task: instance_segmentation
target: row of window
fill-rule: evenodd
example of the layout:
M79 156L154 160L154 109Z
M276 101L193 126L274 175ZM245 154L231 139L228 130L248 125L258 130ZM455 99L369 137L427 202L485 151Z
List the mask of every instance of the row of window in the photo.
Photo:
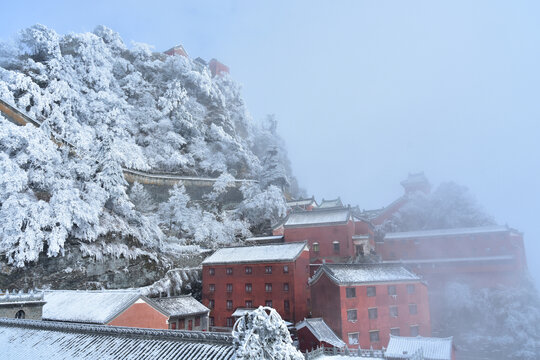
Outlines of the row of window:
M353 333L348 333L348 341L350 345L359 345L359 332L355 332ZM380 342L380 334L379 330L372 330L368 332L370 337L370 342ZM419 325L412 325L409 327L410 331L410 337L414 337L419 335ZM400 328L390 328L390 334L397 336L400 336Z
M333 243L333 250L335 253L339 253L340 251L340 246L339 242L335 241ZM312 251L315 252L319 252L320 250L319 244L318 242L314 242L312 246Z
M289 300L284 300L283 305L285 312L289 312L290 310L290 304ZM233 310L233 301L231 300L226 300L226 309L229 310ZM245 300L245 307L248 308L253 308L253 301L251 300ZM208 307L212 310L215 306L215 300L211 299L210 299L208 303ZM273 301L271 300L265 300L265 306L269 307L273 307Z
M251 283L246 283L245 286L245 292L247 293L251 293L253 288L253 287ZM265 283L265 291L268 292L272 292L273 287L272 283ZM229 292L233 292L233 284L229 283L227 284L226 285L226 291ZM282 288L284 292L288 292L289 290L289 283L283 283L283 287ZM215 292L216 286L215 288L215 284L209 284L209 292Z
M374 286L367 286L366 289L366 295L369 297L375 297L376 295L376 287ZM348 288L346 288L346 297L349 298L355 298L356 296L356 288L352 287ZM396 285L388 285L387 287L388 295L397 295L397 292ZM408 284L407 287L407 293L410 294L414 294L415 292L415 285L413 284Z
M352 309L347 311L347 320L351 322L357 321L358 317L357 316L357 309ZM368 319L378 319L378 308L368 308ZM389 312L391 317L398 317L398 306L389 306ZM408 304L409 314L414 315L418 313L416 304Z
M272 274L273 272L273 266L265 266L265 274ZM253 270L251 266L246 266L244 269L245 274L252 274ZM233 275L233 268L226 268L226 275ZM284 264L283 269L283 273L289 273L289 266ZM215 275L216 268L209 268L209 275Z

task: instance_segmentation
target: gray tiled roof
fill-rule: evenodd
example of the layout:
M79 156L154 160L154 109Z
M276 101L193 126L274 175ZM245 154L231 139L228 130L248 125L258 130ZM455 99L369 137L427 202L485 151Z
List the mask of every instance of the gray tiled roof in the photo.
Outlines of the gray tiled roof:
M451 360L453 338L439 338L423 337L419 336L415 337L403 337L390 335L390 340L385 355L388 358L406 359L417 352L420 348L425 360Z
M339 207L343 207L343 204L339 196L338 198L330 200L326 200L324 199L322 200L320 206L319 204L319 208L326 208Z
M321 266L310 280L310 284L316 282L320 277L324 273L338 285L358 285L376 283L385 283L412 281L420 281L419 277L402 266L391 264L325 264Z
M155 304L157 309L162 311L167 316L171 317L184 316L196 314L206 313L210 311L207 307L202 304L190 295L183 295L181 296L176 296L170 297L145 299L152 305Z
M307 326L310 331L319 341L324 342L336 347L341 348L347 346L327 325L322 318L308 318L310 319L305 319L294 326L299 330Z
M0 319L0 354L3 359L18 360L36 359L47 360L95 359L99 360L126 359L194 360L213 359L232 359L234 355L231 336L221 333L173 330L159 330L128 328L108 326L77 324L30 320Z

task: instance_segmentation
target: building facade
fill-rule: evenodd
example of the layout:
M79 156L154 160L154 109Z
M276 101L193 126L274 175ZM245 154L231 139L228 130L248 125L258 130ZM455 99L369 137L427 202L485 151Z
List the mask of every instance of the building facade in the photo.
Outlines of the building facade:
M422 282L418 276L400 266L377 264L323 264L310 280L313 316L323 318L330 328L351 348L369 348L380 349L388 344L390 334L404 336L431 335L428 293L426 284Z
M277 244L220 249L203 261L203 269L202 276L203 288L202 292L203 304L210 309L210 327L223 328L232 328L234 324L233 313L238 309L252 309L261 306L268 306L274 308L285 321L296 322L308 316L310 305L309 289L307 283L309 275L309 252L306 242Z

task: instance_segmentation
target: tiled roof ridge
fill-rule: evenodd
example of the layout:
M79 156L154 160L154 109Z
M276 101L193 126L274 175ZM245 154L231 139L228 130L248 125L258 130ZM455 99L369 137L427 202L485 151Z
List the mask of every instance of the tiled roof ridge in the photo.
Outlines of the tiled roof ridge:
M259 245L247 244L239 246L224 247L216 250L216 252L222 249L247 248L245 247L258 247L279 246L288 246L297 245L303 243L303 244L307 244L307 240L303 240L305 241L298 241L282 243L277 243L263 244Z
M24 302L44 302L44 293L40 292L34 293L35 292L23 293L9 293L9 292L3 295L0 295L0 303Z
M54 331L81 333L95 333L105 335L132 337L145 337L143 338L155 337L160 339L181 340L185 341L204 342L218 343L231 346L233 339L232 335L217 332L182 330L168 330L125 327L102 325L96 325L76 323L51 321L31 320L0 318L0 326L5 326L30 328Z

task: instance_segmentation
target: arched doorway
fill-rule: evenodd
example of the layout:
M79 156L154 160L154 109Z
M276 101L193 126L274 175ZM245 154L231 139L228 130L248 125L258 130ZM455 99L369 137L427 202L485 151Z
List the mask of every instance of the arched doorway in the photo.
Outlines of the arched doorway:
M20 310L15 314L15 318L18 319L25 319L25 312L23 310Z

